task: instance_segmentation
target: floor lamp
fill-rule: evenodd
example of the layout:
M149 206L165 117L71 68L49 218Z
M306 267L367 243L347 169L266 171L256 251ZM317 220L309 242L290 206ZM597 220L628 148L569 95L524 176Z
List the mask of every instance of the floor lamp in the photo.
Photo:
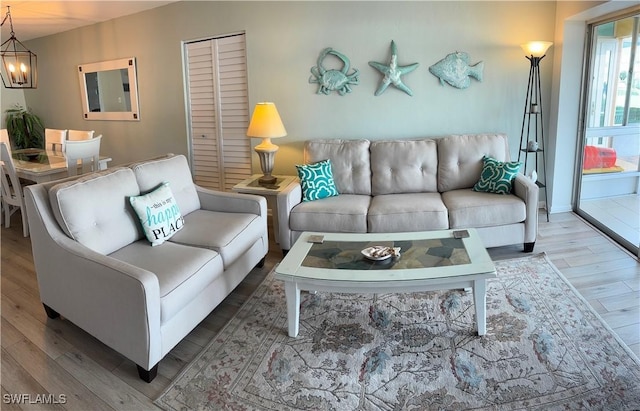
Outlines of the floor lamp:
M277 138L286 136L287 134L276 107L274 103L270 102L261 102L256 104L247 133L248 137L262 138L262 142L254 148L259 158L263 176L259 178L258 183L263 186L271 186L275 184L278 179L271 175L273 168L275 155L279 147L271 142L271 138Z
M543 173L542 178L546 181L546 163L544 153L545 146L541 89L539 65L541 61L545 56L546 52L553 43L542 41L532 41L521 45L525 53L525 57L530 61L530 69L521 132L520 148L518 156L518 161L520 161L521 154L525 152L524 169L524 174L527 175L527 160L530 153L535 155L535 162L534 171L538 164L538 154L542 155L542 161ZM548 222L549 220L549 211L546 188L546 184L536 177L536 184L545 191L545 209Z

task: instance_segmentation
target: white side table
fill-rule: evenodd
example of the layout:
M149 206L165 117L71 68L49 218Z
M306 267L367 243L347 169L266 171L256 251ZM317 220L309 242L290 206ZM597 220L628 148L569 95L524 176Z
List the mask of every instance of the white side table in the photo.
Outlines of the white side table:
M271 210L273 223L273 230L276 243L279 243L279 229L277 203L277 195L298 178L294 176L275 176L277 179L275 184L271 186L262 186L258 183L258 179L264 175L262 174L254 174L249 178L235 185L232 190L238 193L261 195L267 199L267 207Z

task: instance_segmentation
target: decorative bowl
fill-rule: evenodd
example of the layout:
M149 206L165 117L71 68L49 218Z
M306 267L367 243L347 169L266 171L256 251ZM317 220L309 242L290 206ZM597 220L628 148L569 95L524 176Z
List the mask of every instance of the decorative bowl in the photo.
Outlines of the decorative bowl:
M45 152L41 149L25 149L21 150L20 154L30 159L31 159L35 158L44 153Z
M380 261L385 260L391 257L399 257L401 248L399 247L390 247L386 246L376 245L364 249L360 252L368 259L376 261Z

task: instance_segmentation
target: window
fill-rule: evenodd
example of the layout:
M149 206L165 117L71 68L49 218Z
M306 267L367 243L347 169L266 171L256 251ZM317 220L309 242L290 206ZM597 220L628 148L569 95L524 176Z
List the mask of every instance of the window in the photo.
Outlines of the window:
M609 172L637 172L639 168L639 138L638 133L640 121L640 53L637 53L639 15L594 25L592 29L592 53L590 93L583 163L583 174L595 174Z
M623 17L619 16L588 25L589 37L588 71L585 88L587 92L584 107L584 125L581 149L581 172L576 207L579 214L636 254L640 241L640 198L638 194L640 186L640 53L638 53L640 17L637 8Z

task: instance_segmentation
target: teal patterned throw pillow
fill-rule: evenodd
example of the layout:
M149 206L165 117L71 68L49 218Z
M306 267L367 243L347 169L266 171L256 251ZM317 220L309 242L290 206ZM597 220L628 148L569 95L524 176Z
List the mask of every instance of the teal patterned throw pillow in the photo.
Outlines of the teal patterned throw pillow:
M485 155L482 160L484 164L480 178L473 188L474 191L495 193L500 194L510 194L512 191L512 184L522 165L522 162L501 162Z
M296 166L302 189L303 201L311 201L333 196L337 196L339 194L335 185L333 178L330 159L327 159L316 163L304 165L296 165Z

